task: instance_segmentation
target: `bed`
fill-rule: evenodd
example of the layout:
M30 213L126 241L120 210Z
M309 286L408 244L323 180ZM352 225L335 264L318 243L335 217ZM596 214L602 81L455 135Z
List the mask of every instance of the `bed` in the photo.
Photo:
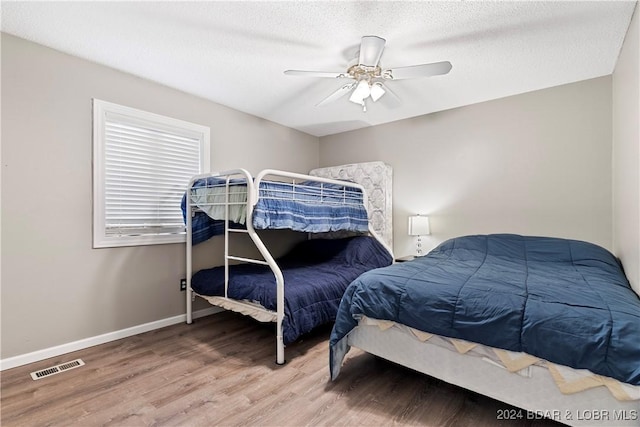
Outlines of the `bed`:
M392 260L384 246L371 236L355 236L338 239L311 239L298 243L285 255L276 261L283 275L285 286L285 301L283 325L283 339L285 345L292 343L298 338L318 326L333 322L341 299L347 286L361 274L372 269L390 265ZM276 282L273 272L268 266L246 263L230 266L227 297L236 300L242 300L255 303L275 313L277 309ZM191 286L197 294L206 297L220 297L225 295L225 277L224 266L199 271L192 277Z
M244 169L195 176L191 181L182 203L187 231L187 323L192 323L192 302L196 296L204 298L211 304L250 316L260 321L276 323L276 363L284 364L284 346L315 327L334 320L338 304L346 286L361 273L370 269L389 265L392 261L391 250L370 226L367 210L367 194L363 187L356 183L275 170L264 170L254 177ZM347 232L349 236L336 239L314 238L297 246L288 255L275 259L257 232L268 229L287 229L305 233L309 236L322 236L328 233ZM192 247L216 235L222 235L225 241L223 265L192 274ZM232 253L229 242L239 234L247 234L261 256L254 258Z
M523 409L519 412L498 415L532 419L543 416L571 425L640 425L640 299L630 287L616 258L602 247L575 240L502 234L459 237L444 242L426 256L363 274L348 287L343 297L330 340L330 367L332 379L337 380L346 353L352 346Z

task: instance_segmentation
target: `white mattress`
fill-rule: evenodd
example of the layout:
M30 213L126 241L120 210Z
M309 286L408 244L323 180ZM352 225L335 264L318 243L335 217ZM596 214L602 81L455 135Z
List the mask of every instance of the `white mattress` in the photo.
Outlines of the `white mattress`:
M236 300L220 296L210 296L198 294L195 294L207 300L211 304L223 308L227 310L234 311L253 318L261 322L277 322L277 312L269 310L257 303L246 300Z
M509 372L492 348L478 345L466 350L464 342L459 343L459 348L449 339L435 335L426 340L406 326L388 322L381 322L374 319L364 319L348 336L348 345L355 347L453 384L457 385L523 409L522 417L531 419L545 415L549 418L570 425L622 426L640 426L640 400L616 400L609 386L603 384L578 392L569 389L570 394L563 393L544 361L531 364L513 373ZM562 366L563 373L569 383L576 379L566 372L574 371L579 379L584 378L584 373ZM627 399L639 398L638 387L626 385Z

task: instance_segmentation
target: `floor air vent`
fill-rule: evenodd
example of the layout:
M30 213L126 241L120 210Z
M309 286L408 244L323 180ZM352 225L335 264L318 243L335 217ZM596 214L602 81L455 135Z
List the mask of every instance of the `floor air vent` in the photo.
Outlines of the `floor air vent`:
M36 380L51 376L65 371L79 367L86 364L80 359L75 360L33 372L30 374L33 380Z

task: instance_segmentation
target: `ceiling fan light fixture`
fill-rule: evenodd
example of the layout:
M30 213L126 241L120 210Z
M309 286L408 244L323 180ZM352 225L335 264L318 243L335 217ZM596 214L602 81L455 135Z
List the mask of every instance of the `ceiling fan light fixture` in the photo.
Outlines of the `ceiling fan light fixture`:
M373 101L375 102L379 99L385 94L385 90L380 83L373 83L375 84L371 85L370 91L370 95Z
M401 103L399 98L394 93L384 82L442 75L449 73L453 65L447 61L412 65L388 69L381 69L380 60L386 44L385 39L377 36L364 36L361 40L359 51L356 58L349 62L346 72L307 71L303 70L285 70L285 75L348 79L349 83L343 85L316 105L322 106L343 98L350 94L348 101L359 104L366 113L366 99L370 97L374 103L386 94L387 106L391 103L397 106Z
M365 99L371 95L371 89L368 82L365 80L360 80L355 88L352 93L349 99L351 102L356 103L362 105Z

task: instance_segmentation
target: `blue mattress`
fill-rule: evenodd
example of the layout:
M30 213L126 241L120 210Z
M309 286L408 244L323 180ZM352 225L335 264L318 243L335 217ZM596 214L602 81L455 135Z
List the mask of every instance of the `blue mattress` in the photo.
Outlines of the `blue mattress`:
M503 234L470 236L448 240L424 257L363 274L348 287L342 300L331 337L331 360L332 378L336 376L347 348L345 337L356 325L359 316L395 321L420 330L444 336L476 342L497 348L527 353L558 364L584 369L634 385L640 385L640 299L631 288L618 261L610 252L594 244L573 240Z
M372 269L390 265L392 261L391 256L377 240L369 236L359 236L332 240L326 239L312 239L300 243L291 250L289 254L279 259L278 263L284 275L285 299L285 317L283 321L284 344L292 343L301 335L320 325L333 322L342 296L347 286L361 274ZM234 299L254 301L268 309L275 311L277 307L275 277L269 267L255 264L230 265L228 296ZM224 267L217 267L197 272L192 279L192 287L199 295L220 296L224 294Z

